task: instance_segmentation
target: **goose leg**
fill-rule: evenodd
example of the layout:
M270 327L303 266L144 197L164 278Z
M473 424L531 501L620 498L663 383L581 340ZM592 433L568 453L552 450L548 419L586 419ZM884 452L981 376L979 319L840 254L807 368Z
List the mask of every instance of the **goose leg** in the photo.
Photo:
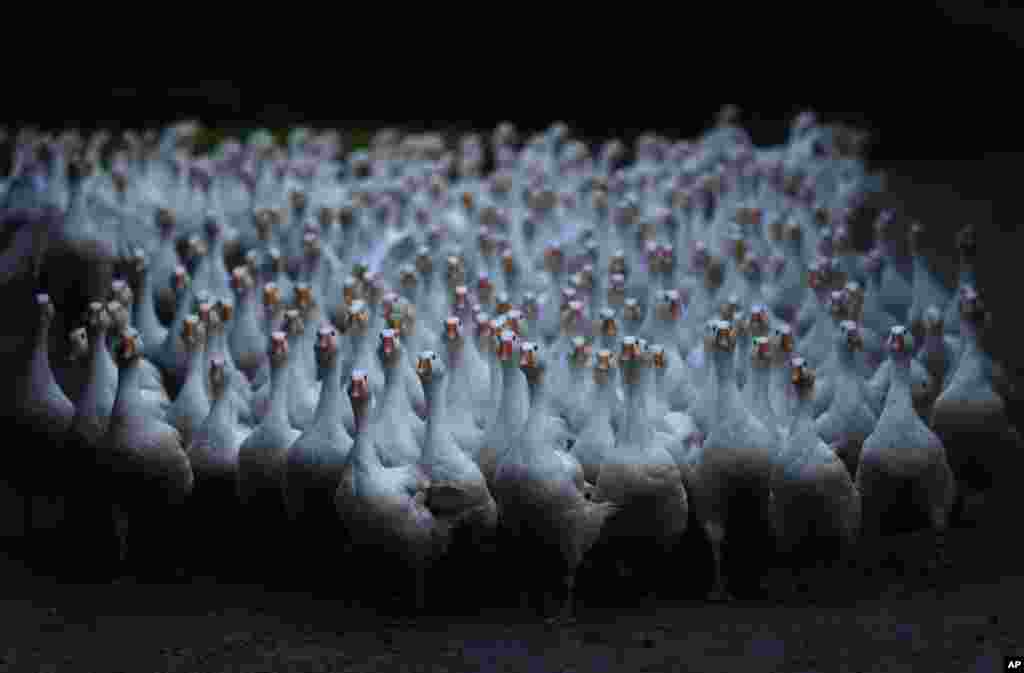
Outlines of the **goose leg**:
M714 563L714 584L708 595L708 600L714 602L727 602L733 599L726 589L722 569L722 545L724 538L724 527L716 522L706 522L704 527L712 548Z

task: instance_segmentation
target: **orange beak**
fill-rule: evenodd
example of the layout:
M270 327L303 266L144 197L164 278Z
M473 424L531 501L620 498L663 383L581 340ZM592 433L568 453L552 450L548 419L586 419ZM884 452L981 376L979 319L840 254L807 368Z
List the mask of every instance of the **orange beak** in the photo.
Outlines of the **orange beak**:
M450 318L445 321L446 336L449 341L455 341L458 337L458 322L455 318Z
M393 353L395 344L394 343L394 337L390 335L386 335L383 339L382 349L385 355L390 355Z

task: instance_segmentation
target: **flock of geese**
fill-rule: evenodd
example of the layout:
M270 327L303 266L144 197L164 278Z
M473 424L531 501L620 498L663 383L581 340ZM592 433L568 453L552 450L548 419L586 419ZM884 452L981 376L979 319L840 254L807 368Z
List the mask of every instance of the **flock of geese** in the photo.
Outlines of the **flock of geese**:
M556 620L571 619L577 570L600 547L624 570L672 552L697 532L710 548L714 569L709 599L729 600L726 539L765 530L798 574L809 542L832 541L846 554L861 540L902 526L930 528L935 536L934 568L945 564L944 533L961 512L992 488L1019 440L1004 411L1009 377L982 347L990 318L975 283L976 233L969 225L959 234L960 277L952 291L934 277L917 249L921 224L904 227L889 210L874 218L875 246L865 255L851 245L853 222L872 217L869 197L883 186L858 157L862 136L802 113L782 146L755 148L730 107L711 130L691 142L644 134L631 149L615 139L595 148L571 138L564 123L526 139L509 123L449 146L439 135L380 132L366 151L345 152L339 134L296 128L282 145L265 131L197 154L195 123L115 138L106 133L46 135L26 128L2 139L13 147L14 169L0 187L8 245L0 258L0 283L34 287L34 345L15 383L15 417L38 437L7 476L25 487L30 504L49 492L65 503L57 555L85 555L112 539L112 566L222 562L243 573L249 560L334 564L362 554L412 570L416 608L425 606L428 569L486 549L515 548L562 585Z

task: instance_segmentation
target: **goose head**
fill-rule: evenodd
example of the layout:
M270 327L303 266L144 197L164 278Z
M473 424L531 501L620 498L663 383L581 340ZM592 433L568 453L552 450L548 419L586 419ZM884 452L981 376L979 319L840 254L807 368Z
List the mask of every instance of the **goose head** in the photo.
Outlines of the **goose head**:
M613 353L610 349L599 349L596 354L593 372L593 379L596 384L601 385L607 384L610 381L616 367L615 357Z
M418 354L415 369L420 380L424 386L440 384L445 378L447 371L443 362L436 352L429 350L425 350Z
M451 255L446 258L445 265L445 278L449 287L453 289L463 284L465 279L465 273L461 258L456 255Z
M186 243L185 256L189 263L193 265L193 269L200 264L202 258L207 254L208 249L206 244L199 235L195 234L188 238Z
M972 286L965 286L961 291L959 297L959 303L961 319L976 329L987 327L991 324L991 315L978 291Z
M131 318L131 312L127 305L115 300L106 303L105 309L111 320L111 326L116 333L120 333L130 326Z
M622 339L618 358L624 384L634 384L639 383L643 364L643 350L640 343L640 340L633 336L627 336Z
M523 342L520 347L519 362L519 366L529 383L534 384L540 383L546 368L546 363L540 352L539 344L531 342Z
M923 322L924 330L927 335L934 336L942 336L944 328L944 317L941 310L937 306L931 305L924 311Z
M536 293L530 292L523 293L521 307L528 321L535 321L539 319L540 307Z
M766 368L770 366L774 356L772 340L765 336L757 336L752 339L751 362L753 367L761 369Z
M665 347L660 344L652 344L647 348L650 358L650 365L654 370L660 374L665 372L667 367L667 353Z
M200 348L203 344L206 328L198 315L194 314L190 314L183 322L181 335L187 351L193 352Z
M39 311L39 317L40 325L46 327L52 324L56 311L50 296L45 293L40 293L35 295L36 305Z
M190 283L190 279L187 270L184 266L179 264L175 268L171 275L170 282L171 287L177 298L181 299L188 290Z
M815 371L810 366L808 362L802 357L795 357L790 362L790 381L796 392L798 397L802 399L808 399L812 393L816 377Z
M400 266L399 275L399 286L403 292L414 297L418 286L418 279L415 266L407 264Z
M769 318L767 306L759 303L752 306L747 319L749 331L751 335L756 337L769 335Z
M339 347L339 335L337 330L330 326L320 327L317 333L317 339L314 347L316 359L316 363L320 374L331 367L336 361L338 357Z
M495 301L495 311L497 315L502 315L506 314L513 309L513 305L507 292L502 291L497 294Z
M518 275L519 267L515 254L510 250L506 250L501 253L501 268L506 277L513 277Z
M122 366L126 366L135 362L141 357L143 349L143 344L142 339L137 330L128 327L121 335L117 345L115 354L117 362Z
M370 324L370 315L368 306L361 300L356 300L349 306L348 322L347 329L354 337L365 337L368 332Z
M898 360L905 360L909 358L913 350L913 338L909 330L904 325L896 325L891 328L886 342L887 348L893 357Z
M280 249L275 246L270 246L267 250L267 258L269 262L271 270L275 273L282 273L285 269L285 260Z
M496 351L495 346L494 331L496 327L495 322L487 313L482 312L475 317L475 336L477 346L481 354L492 353Z
M236 266L231 273L231 287L239 297L245 297L252 284L251 276L245 266Z
M498 360L505 369L513 369L518 365L520 346L520 338L514 331L502 328L497 334L496 342Z
M91 334L98 334L107 330L111 327L112 321L111 317L107 311L104 303L95 301L87 306L85 321L88 328Z
M729 321L725 320L717 320L710 323L711 340L712 346L717 352L731 353L734 351L738 334L736 327Z
M294 301L297 310L304 316L308 316L314 306L315 302L312 286L308 283L303 282L296 284L294 289L295 295Z
M296 309L290 309L285 312L284 318L283 329L288 336L290 340L296 340L304 334L305 330L305 325L300 312Z
M83 326L70 331L68 336L69 348L69 360L73 362L85 357L88 353L89 347L89 338L86 330Z
M275 331L270 335L268 352L271 365L275 368L279 368L285 365L287 362L289 351L288 338L286 333L282 331Z
M562 315L561 326L564 333L571 336L577 335L581 329L585 329L584 304L582 301L574 300L569 303L567 308Z
M725 276L725 265L721 258L715 257L711 257L708 261L704 271L704 282L706 287L711 290L716 290L722 286Z
M844 320L839 325L839 337L845 348L851 352L856 352L863 349L864 345L863 336L860 327L854 322L850 320Z
M642 311L637 299L633 297L626 297L623 302L623 322L626 327L639 327L642 320Z
M598 318L596 328L598 335L607 339L616 339L619 331L615 316L614 310L606 307L601 309L598 314Z
M368 378L368 374L365 370L357 369L351 373L350 380L347 387L347 391L354 414L358 417L364 417L370 405L371 395L371 391Z
M846 320L849 316L849 298L845 291L839 290L832 290L829 295L827 304L832 320L836 323Z
M464 344L463 333L463 323L462 319L456 316L450 316L443 321L443 338L447 346L451 350L461 350ZM480 316L486 314L478 314L478 321ZM478 327L480 322L477 322Z
M280 287L275 282L269 282L264 285L262 295L263 303L265 310L268 315L274 314L278 309L281 303Z
M494 297L494 288L488 273L483 271L478 274L477 287L477 296L482 304L489 305Z
M524 338L528 336L526 330L526 325L524 321L522 312L514 308L504 314L504 327L516 333L520 338Z
M581 370L587 368L590 362L591 348L584 337L578 336L572 339L571 344L571 349L569 355L569 364L576 369Z
M224 391L227 381L226 363L224 358L219 356L211 359L209 371L209 381L211 391L214 397L217 397Z
M350 308L360 295L359 288L359 282L356 277L351 275L345 279L342 286L342 303Z
M382 366L386 369L392 368L401 360L402 349L401 340L398 334L395 330L389 328L381 331L378 336L377 356Z
M269 209L258 208L253 211L253 224L257 234L258 239L262 242L269 241L271 236L272 218Z
M234 312L234 303L228 298L217 298L213 304L214 313L219 319L218 323L221 328L229 324L233 318Z
M719 314L721 319L725 321L734 321L741 307L741 304L739 296L735 294L730 294L720 307Z

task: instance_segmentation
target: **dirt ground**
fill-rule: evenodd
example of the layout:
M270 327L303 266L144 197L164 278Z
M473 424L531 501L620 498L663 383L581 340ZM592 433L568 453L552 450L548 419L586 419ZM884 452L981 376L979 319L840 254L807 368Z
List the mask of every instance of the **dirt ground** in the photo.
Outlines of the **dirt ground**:
M530 614L510 607L459 609L407 624L337 598L352 577L339 558L337 586L328 591L274 591L261 586L217 583L202 579L174 584L63 584L34 572L12 556L0 552L0 671L184 672L271 671L508 671L519 672L690 671L703 673L752 671L807 672L993 672L1001 670L1003 655L1024 653L1024 565L1015 544L1020 542L1019 494L1002 492L979 516L979 525L950 531L947 546L953 565L934 587L915 570L931 544L927 533L888 538L865 552L877 568L871 575L836 569L825 575L814 596L784 603L757 594L724 606L676 596L672 591L652 602L620 595L595 582L582 591L578 624L560 631L547 629ZM1016 295L1013 267L1021 248L1016 215L1005 205L1015 196L1011 180L1018 158L991 156L988 160L890 166L890 185L905 210L925 221L934 256L952 273L952 232L969 219L997 244L981 242L988 263L978 271L1001 331L994 344L997 355L1020 367L1012 328ZM482 606L503 582L501 574L481 567L472 577ZM678 564L677 584L688 582L686 560Z

